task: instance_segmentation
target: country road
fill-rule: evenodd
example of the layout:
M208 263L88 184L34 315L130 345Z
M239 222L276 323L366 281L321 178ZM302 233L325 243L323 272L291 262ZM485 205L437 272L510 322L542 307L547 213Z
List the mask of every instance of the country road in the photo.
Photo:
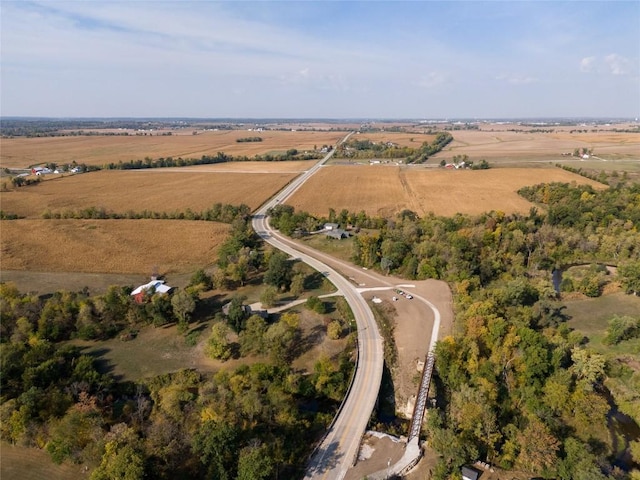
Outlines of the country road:
M335 150L332 151L307 171L295 179L254 213L252 223L253 228L264 241L295 258L299 259L325 275L345 298L353 311L357 326L358 338L358 358L352 383L337 415L321 443L314 452L308 464L305 479L320 479L341 480L355 463L360 447L360 443L377 400L382 376L384 359L383 350L383 340L380 334L373 314L361 292L363 285L352 282L354 274L366 278L370 285L391 287L393 283L377 274L360 270L349 264L302 245L281 235L269 225L267 214L269 209L283 202L299 188L330 158ZM436 326L432 341L436 340L438 331ZM352 133L350 133L341 141L346 141ZM346 274L350 278L346 278L341 273Z
M294 180L273 198L267 202L255 212L252 225L254 229L261 238L273 246L306 263L318 271L323 272L345 298L354 313L358 332L358 359L352 384L339 412L321 444L315 451L308 465L305 478L338 480L343 478L356 459L362 437L376 402L383 372L383 344L373 315L367 303L353 284L328 265L306 253L299 250L296 246L270 227L266 214L269 209L287 199L333 155L334 149L323 159ZM344 142L352 134L345 136Z

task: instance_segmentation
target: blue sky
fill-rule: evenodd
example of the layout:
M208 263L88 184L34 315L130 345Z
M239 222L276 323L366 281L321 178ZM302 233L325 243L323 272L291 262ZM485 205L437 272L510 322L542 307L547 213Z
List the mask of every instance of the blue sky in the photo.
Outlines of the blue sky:
M240 1L228 2L198 1L1 1L0 8L1 34L0 113L5 116L102 117L437 118L614 117L640 117L640 2L636 1L362 1Z

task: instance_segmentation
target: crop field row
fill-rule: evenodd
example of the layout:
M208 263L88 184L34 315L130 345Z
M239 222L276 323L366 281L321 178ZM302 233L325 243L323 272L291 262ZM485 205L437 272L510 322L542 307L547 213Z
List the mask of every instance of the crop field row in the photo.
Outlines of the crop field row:
M484 158L490 162L506 159L515 160L531 160L540 159L554 161L563 159L562 153L573 153L575 149L586 148L592 150L593 154L605 158L612 156L615 158L640 160L640 133L627 133L607 131L583 133L570 133L569 129L547 133L518 132L501 129L496 131L482 130L464 130L452 132L454 139L443 151L433 157L433 160L447 159L455 155L468 155L471 160L479 160Z
M437 215L450 216L457 213L476 214L497 209L507 213L527 213L533 204L518 195L517 190L524 186L550 182L573 182L592 185L596 188L606 188L604 185L558 168L500 168L485 170L450 170L395 166L391 165L365 165L324 167L286 202L298 209L325 216L331 207L339 211L344 208L357 212L363 210L371 215L387 216L408 208L421 215L432 212Z
M374 143L385 143L390 142L402 147L418 148L425 142L432 142L436 138L434 134L403 132L364 132L362 133L358 133L350 138L350 140L369 140Z
M246 204L253 210L284 186L309 162L235 162L234 163L178 169L108 170L77 175L46 179L38 185L19 188L12 191L0 193L3 210L27 218L39 218L46 209L55 212L93 207L101 208L118 213L145 210L160 212L190 209L197 211L209 208L216 203L226 203L235 205ZM255 171L269 171L275 173L252 173ZM262 170L251 170L258 167Z
M165 157L199 158L204 155L215 156L219 151L229 155L250 157L270 153L283 153L290 149L302 151L320 148L325 144L334 145L345 136L345 132L311 131L272 131L222 130L205 132L194 135L75 136L26 138L4 138L0 140L0 168L22 168L45 163L68 164L74 162L100 166L114 162ZM262 138L261 142L236 142L237 139L256 136Z
M148 273L153 265L164 265L175 272L187 272L215 261L217 249L229 228L225 225L208 222L161 220L45 220L40 218L45 210L65 212L94 206L119 213L146 210L162 212L190 209L198 211L211 207L214 203L247 204L254 209L288 182L294 174L203 173L190 170L161 169L138 171L105 171L45 181L38 185L1 193L3 210L26 217L22 220L3 222L1 242L2 270L99 272L108 273ZM475 171L449 170L383 165L371 166L356 165L352 166L325 166L288 201L294 208L325 216L329 209L357 211L363 210L372 215L392 215L404 209L410 209L421 215L431 212L439 215L476 214L492 210L527 213L532 205L516 193L522 186L545 182L571 182L592 184L595 188L605 188L601 184L557 168L513 169L501 168Z
M161 273L190 273L215 261L218 248L226 237L229 225L214 222L142 219L138 220L25 220L3 221L1 244L2 269L41 272L115 273L149 275L156 266Z

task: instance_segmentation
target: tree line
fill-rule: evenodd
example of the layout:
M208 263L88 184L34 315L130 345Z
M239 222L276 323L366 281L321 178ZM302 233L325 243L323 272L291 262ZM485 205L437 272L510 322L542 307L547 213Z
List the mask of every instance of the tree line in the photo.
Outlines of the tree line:
M72 210L68 209L63 211L53 212L49 209L45 210L41 215L43 219L146 219L179 220L212 221L226 223L232 223L237 219L247 219L250 214L250 207L244 204L238 205L215 203L211 208L197 212L188 208L183 211L176 211L170 212L164 211L160 212L148 210L138 211L129 210L121 213L109 211L103 207L96 207L94 206L76 210Z
M390 142L381 142L375 143L367 139L361 140L353 138L339 145L336 152L336 158L379 158L396 159L405 158L407 163L423 163L431 156L440 151L453 140L453 136L448 132L438 132L432 142L423 142L420 147L414 148L406 146L402 147Z
M126 170L156 168L160 168L181 167L199 165L207 165L220 163L250 161L264 161L268 162L273 161L309 160L322 158L323 154L319 152L311 151L300 152L296 149L290 149L285 152L280 154L269 154L255 155L251 157L244 155L230 155L223 152L219 152L215 155L203 155L199 158L184 158L162 157L155 159L149 158L126 161L112 162L103 166L104 169L111 170Z

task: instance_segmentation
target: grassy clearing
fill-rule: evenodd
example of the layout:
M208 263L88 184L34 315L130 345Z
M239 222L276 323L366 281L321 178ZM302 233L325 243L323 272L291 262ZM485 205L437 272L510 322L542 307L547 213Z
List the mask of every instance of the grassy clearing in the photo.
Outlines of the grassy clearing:
M304 237L301 240L302 243L310 247L328 254L341 260L351 261L353 240L354 239L350 238L340 240L329 238L322 234L317 234Z
M66 463L61 465L57 465L51 461L49 454L45 451L34 448L15 446L2 442L0 445L0 477L4 480L63 480L81 478L89 478L82 465L75 465Z
M97 273L63 272L43 272L8 270L2 270L0 274L0 282L11 282L15 284L19 291L33 293L39 295L49 294L60 290L75 291L80 291L87 287L91 295L102 295L111 285L129 285L134 287L148 282L151 271L141 274L119 274ZM188 285L192 272L184 274L172 274L168 279L169 285L181 288Z
M192 331L200 332L198 346L189 346L182 335L178 334L175 325L156 328L150 326L142 328L133 340L123 341L117 338L99 342L91 341L74 340L69 343L84 348L83 353L93 356L97 361L101 372L111 374L119 381L134 381L187 368L195 368L204 372L217 371L223 363L206 358L203 353L204 343L209 334L210 325L207 321L194 327ZM230 361L224 365L233 367L235 361Z
M342 338L334 340L329 338L326 333L326 326L334 319L341 319L335 307L335 299L327 298L323 300L327 306L327 313L322 315L309 310L301 306L294 308L300 315L301 340L299 346L299 354L292 364L295 369L309 372L313 372L314 366L320 357L326 357L337 363L338 356L343 352L347 345L348 339L346 336Z
M266 357L253 356L235 359L224 362L208 358L204 352L212 324L213 315L219 310L220 306L236 295L245 297L245 304L257 303L261 294L265 287L261 285L248 285L232 292L211 291L207 294L199 311L206 312L199 323L194 323L186 336L196 339L194 343L189 344L182 335L178 334L176 325L169 325L161 327L146 326L141 328L133 340L124 341L117 338L101 341L74 340L69 343L84 348L83 352L95 357L102 372L112 374L118 381L134 381L188 368L194 368L204 373L213 372L223 369L232 369L241 365L254 363L260 361L269 361ZM300 305L291 310L300 313L301 340L299 347L298 357L294 362L295 368L310 371L321 354L334 359L346 346L346 339L332 340L326 334L326 327L331 321L341 318L335 306L336 298L326 298L327 313L322 315L315 313ZM320 285L313 284L314 289L304 292L303 297L326 294L327 290Z
M572 318L567 322L569 326L587 335L602 333L606 330L608 320L614 315L625 316L623 315L637 316L640 311L640 297L625 294L621 292L611 294L595 298L586 298L575 300L565 300L563 302L566 307L565 313Z
M640 310L640 298L620 292L595 298L565 301L566 308L565 313L572 318L567 322L570 327L583 334L589 338L589 347L599 353L612 357L617 357L640 354L640 338L624 341L616 345L606 345L602 342L605 336L609 321L613 315L638 317Z

